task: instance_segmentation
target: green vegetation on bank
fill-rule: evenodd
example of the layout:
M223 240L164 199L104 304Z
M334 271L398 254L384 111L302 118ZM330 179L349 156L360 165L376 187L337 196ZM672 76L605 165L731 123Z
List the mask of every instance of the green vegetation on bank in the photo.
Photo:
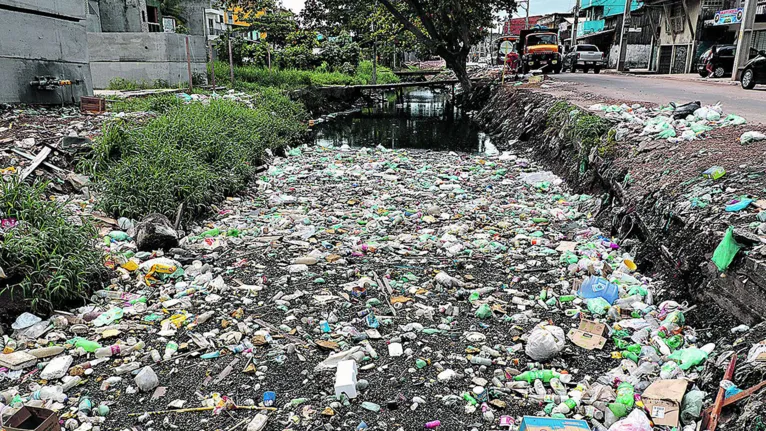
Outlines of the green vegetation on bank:
M234 66L234 73L236 86L242 89L251 90L263 87L275 87L283 89L289 89L316 86L339 85L360 85L372 83L372 62L366 61L360 63L353 75L335 71L330 71L326 68L322 67L312 70L278 69L269 69L256 66ZM215 67L216 81L222 85L229 85L230 81L229 67L227 63L216 62ZM378 66L377 82L381 84L399 82L398 77L392 73L390 69Z
M177 105L163 98L151 103L159 104L161 115L140 127L123 119L116 119L105 126L103 136L96 141L91 156L81 167L95 178L97 189L100 193L98 206L110 215L139 218L154 211L173 218L180 204L184 203L186 219L201 215L214 203L233 193L243 190L263 156L265 150L298 143L307 128L302 122L306 120L303 108L277 90L263 89L255 97L255 108L251 109L241 103L225 100L212 100L207 104L197 102Z
M611 126L609 122L600 116L586 112L575 106L565 101L557 101L548 111L546 120L547 134L559 134L567 140L578 146L578 153L580 168L583 172L588 169L588 158L595 147L598 155L602 157L610 155L616 149L615 133L611 131Z
M67 302L86 298L90 291L97 286L104 273L103 256L96 243L97 232L89 222L73 214L66 208L64 203L48 199L46 193L47 183L37 182L33 186L16 181L7 181L0 184L0 218L5 219L0 249L0 264L7 277L0 291L8 290L15 297L22 297L29 301L33 311L49 311Z

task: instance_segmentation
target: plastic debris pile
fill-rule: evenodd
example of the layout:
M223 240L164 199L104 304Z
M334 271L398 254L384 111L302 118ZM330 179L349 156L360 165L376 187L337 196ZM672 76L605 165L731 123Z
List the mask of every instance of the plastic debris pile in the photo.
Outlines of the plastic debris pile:
M628 242L616 242L591 224L598 201L589 195L570 194L556 176L513 154L476 155L344 148L295 148L258 179L253 195L227 199L208 223L189 227L176 246L162 251L140 251L135 240L138 222L125 219L102 231L113 283L95 293L88 304L46 319L24 313L2 338L0 402L6 414L24 405L57 409L66 429L227 429L238 425L249 429L510 429L536 415L555 421L580 418L596 430L694 429L711 397L694 386L706 364L717 357L713 344L684 324L688 305L662 300L662 283L639 273ZM674 416L659 407L677 405Z

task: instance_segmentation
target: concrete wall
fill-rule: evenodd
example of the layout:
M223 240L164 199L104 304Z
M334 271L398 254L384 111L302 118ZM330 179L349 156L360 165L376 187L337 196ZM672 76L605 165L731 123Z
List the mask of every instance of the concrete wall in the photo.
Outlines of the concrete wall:
M89 32L101 32L102 30L100 18L100 6L98 0L88 0L88 7L86 23L88 33Z
M206 30L207 24L205 18L205 9L211 8L211 0L186 0L182 5L184 13L180 18L184 20L184 24L189 30L189 34L194 35L202 36L206 35Z
M100 17L101 31L106 32L148 32L148 24L145 17L146 9L146 0L98 0L100 12Z
M153 82L157 80L163 80L174 86L179 83L188 81L186 54L185 35L166 33L88 33L87 43L89 47L94 88L106 88L111 80L117 77L137 81ZM205 38L201 36L189 36L193 72L206 76L206 51Z
M85 1L79 0L0 0L0 78L0 103L26 103L57 104L63 101L71 103L79 101L80 96L93 94L87 42ZM37 90L28 84L36 76L54 76L60 79L83 80L82 84L64 87L54 90Z
M644 45L628 44L626 50L626 66L630 69L645 69L649 67L649 62L651 54L651 45ZM616 68L619 56L620 45L613 45L610 50L609 55L609 68Z

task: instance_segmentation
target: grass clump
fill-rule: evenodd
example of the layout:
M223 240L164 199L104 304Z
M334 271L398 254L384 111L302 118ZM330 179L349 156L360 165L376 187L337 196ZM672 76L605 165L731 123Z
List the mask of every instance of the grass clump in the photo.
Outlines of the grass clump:
M94 176L101 193L99 208L112 215L139 218L149 213L157 212L173 218L180 204L185 204L185 217L190 218L203 214L211 204L222 199L227 195L244 189L266 149L295 144L305 134L305 115L301 107L276 90L265 90L257 95L255 110L229 100L211 100L209 104L195 103L181 105L139 127L124 120L117 120L105 126L103 136L95 143L93 153L83 166Z
M0 216L3 220L3 228L0 232L0 265L8 277L2 281L0 292L10 292L13 297L21 297L29 301L33 311L49 311L65 303L86 298L93 289L97 287L104 274L103 255L96 245L97 232L89 222L68 212L63 203L46 199L47 183L39 182L32 186L15 180L0 184Z
M183 101L175 94L163 94L159 95L154 95L147 97L137 97L120 99L109 102L109 110L113 112L139 112L150 111L158 113L164 113L183 106Z
M139 90L172 88L168 81L160 79L152 81L153 82L131 80L119 77L111 79L107 88L109 90L132 91Z
M604 157L613 153L616 148L615 132L612 130L609 122L597 115L584 112L575 106L565 101L556 101L548 111L546 117L546 133L554 135L559 135L567 141L576 144L577 154L582 171L587 170L589 156L595 147L599 156Z
M289 89L316 86L341 85L362 85L371 83L372 77L372 63L368 61L359 64L354 74L347 74L335 71L330 71L322 67L312 70L278 69L274 68L270 70L266 68L255 66L234 66L235 84L240 88L247 90L257 89L261 87L274 87L284 89ZM392 73L390 69L378 65L377 78L377 84L399 82L398 77ZM215 67L216 78L218 83L229 83L230 79L229 64L221 62L216 62Z

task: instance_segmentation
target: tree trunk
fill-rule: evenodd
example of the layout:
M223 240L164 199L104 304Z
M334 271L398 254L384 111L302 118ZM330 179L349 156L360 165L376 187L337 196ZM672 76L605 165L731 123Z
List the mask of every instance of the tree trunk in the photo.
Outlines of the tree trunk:
M451 69L455 74L461 85L463 92L462 96L463 100L467 100L472 90L472 83L467 72L466 64L467 62L467 56L455 55L444 53L440 54L445 60L447 67Z

